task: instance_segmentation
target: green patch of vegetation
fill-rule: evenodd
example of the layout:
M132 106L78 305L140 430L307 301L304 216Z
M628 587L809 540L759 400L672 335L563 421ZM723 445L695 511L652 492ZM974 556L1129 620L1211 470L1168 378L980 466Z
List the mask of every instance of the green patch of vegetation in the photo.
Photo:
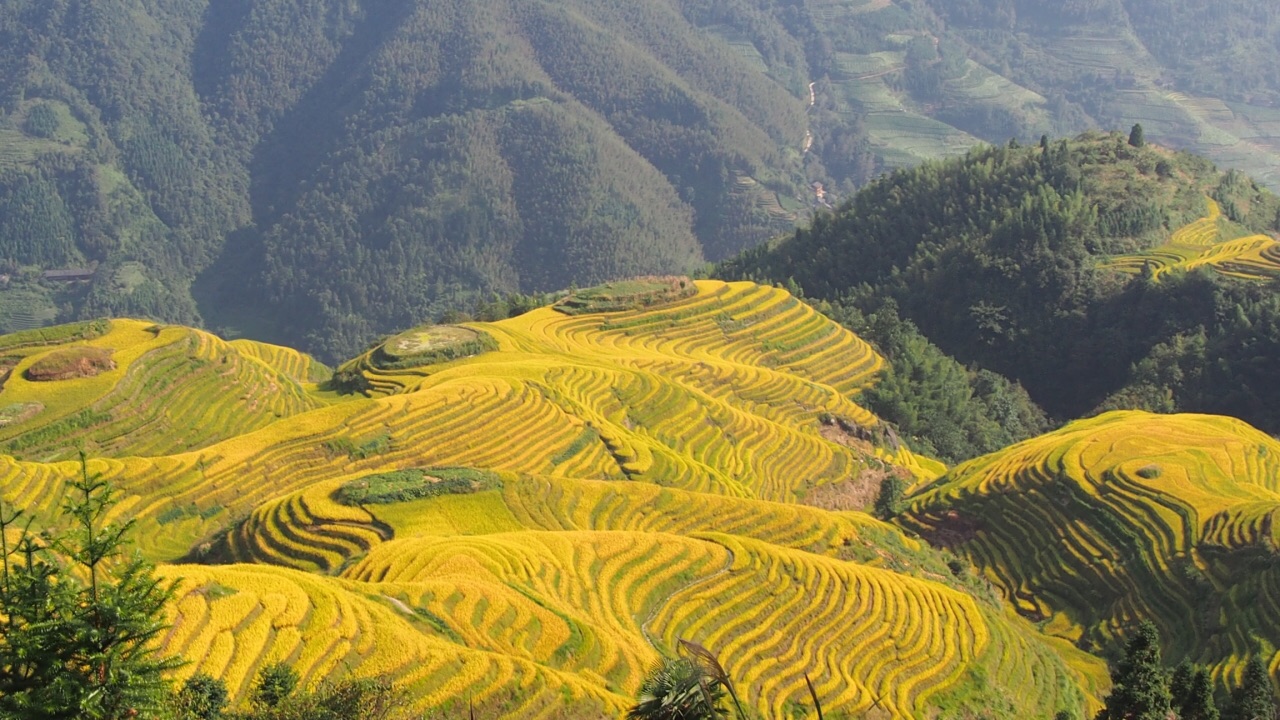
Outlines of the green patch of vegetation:
M691 296L697 292L696 285L686 276L648 276L611 282L585 289L576 290L553 305L554 309L569 315L592 313L615 312L663 304Z
M236 589L217 582L208 582L198 590L211 601L233 596L239 592Z
M325 389L332 390L344 395L354 394L358 393L367 396L372 389L370 381L359 368L348 368L336 371L324 384Z
M743 318L735 320L726 313L719 313L714 319L717 325L725 335L733 334L744 329L750 325L751 318Z
M48 327L32 329L0 336L0 351L65 343L93 339L101 336L110 331L111 325L110 320L100 319Z
M190 518L198 518L206 520L219 514L226 509L219 503L202 509L193 502L187 505L175 506L162 510L156 517L159 524L164 525Z
M496 473L469 468L413 468L367 476L344 484L336 493L338 501L348 505L389 504L454 494L469 494L502 487L501 478Z
M41 412L44 408L43 404L36 402L29 403L15 403L0 407L0 428L23 422Z
M330 367L316 360L312 359L308 367L306 380L313 383L322 384L329 383L336 375L335 371Z
M904 479L894 474L889 474L882 479L879 491L874 504L874 511L876 516L884 520L889 520L895 517L905 509L906 501L906 493L908 486Z
M325 441L322 445L331 456L346 455L352 459L359 460L374 456L383 454L390 450L392 445L390 436L384 433L360 442L344 437Z
M1149 464L1137 469L1136 474L1140 477L1146 479L1155 479L1161 475L1161 467L1156 464Z
M415 329L393 337L377 347L371 355L372 364L379 369L390 370L435 364L473 356L497 349L497 342L488 333L470 328L448 325L440 325Z
M601 441L599 433L592 428L589 427L584 429L580 435L566 448L551 459L552 465L559 465L567 461L594 443Z
M448 623L438 616L426 609L421 607L414 607L413 610L415 617L428 625L436 632L454 642L459 643L465 642L458 634Z
M5 444L6 452L16 455L27 449L39 447L55 442L78 431L87 429L111 420L110 413L97 411L91 408L87 408L70 416L20 435Z
M40 102L29 109L23 128L30 134L38 138L47 139L53 138L59 128L59 119L56 111L48 102Z

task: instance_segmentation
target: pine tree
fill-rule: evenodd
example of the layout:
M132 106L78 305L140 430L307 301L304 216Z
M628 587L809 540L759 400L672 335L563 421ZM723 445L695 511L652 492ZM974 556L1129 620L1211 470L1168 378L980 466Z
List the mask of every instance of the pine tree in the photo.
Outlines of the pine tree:
M1132 126L1128 142L1129 145L1137 148L1141 148L1145 146L1145 140L1143 126L1139 123Z
M1196 666L1188 660L1184 659L1175 669L1171 677L1170 683L1171 701L1174 708L1181 708L1191 695L1196 673Z
M290 666L280 661L267 666L260 671L253 692L253 705L265 708L273 708L279 706L292 696L297 687L299 679L298 673Z
M900 478L892 474L887 476L881 481L880 490L874 503L874 514L880 519L889 520L902 512L906 503L906 493L907 483Z
M1124 658L1112 673L1113 688L1106 699L1104 708L1097 716L1097 720L1165 720L1171 710L1171 698L1167 673L1162 665L1158 632L1152 623L1144 621L1128 644Z
M1275 714L1274 690L1265 666L1259 657L1255 655L1246 664L1241 686L1234 691L1226 720L1272 720Z
M112 525L104 521L114 501L114 492L104 480L90 476L82 453L80 479L72 482L63 512L73 520L72 529L64 534L35 534L27 521L12 552L6 539L0 545L3 561L0 565L0 616L4 620L0 639L0 718L121 720L146 715L159 708L169 691L163 674L181 663L158 657L152 641L165 629L162 610L174 591L153 576L151 567L136 556L126 556L126 537L132 522ZM22 514L0 506L0 538L16 524Z
M176 716L180 720L218 720L222 717L229 700L229 694L225 684L221 679L216 679L205 673L199 673L187 679L175 699Z
M1193 675L1187 696L1179 705L1178 713L1180 720L1219 720L1219 712L1214 702L1212 682L1208 671L1203 668L1197 668Z

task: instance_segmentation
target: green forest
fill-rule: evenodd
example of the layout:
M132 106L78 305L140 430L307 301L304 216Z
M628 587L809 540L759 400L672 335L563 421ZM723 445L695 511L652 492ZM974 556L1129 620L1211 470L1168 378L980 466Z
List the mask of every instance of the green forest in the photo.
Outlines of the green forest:
M1123 134L1096 133L1022 147L1015 143L976 149L960 159L932 163L879 178L841 207L787 237L720 265L719 275L790 283L810 297L828 302L831 315L875 341L894 362L890 379L867 395L873 409L934 446L940 456L954 460L987 452L1010 441L980 427L1012 429L1025 438L1043 429L1044 415L1063 420L1118 407L1162 412L1204 412L1236 416L1270 432L1280 431L1280 387L1267 367L1280 350L1280 307L1273 283L1228 278L1207 266L1153 278L1147 272L1132 277L1106 267L1107 258L1151 248L1204 212L1206 195L1223 207L1222 230L1236 236L1280 230L1280 199L1237 172L1220 172L1201 157L1133 144Z
M381 334L513 292L543 292L627 275L680 272L729 257L789 229L885 172L962 154L979 141L996 143L1144 123L1152 142L1193 148L1276 187L1280 153L1272 143L1276 10L1243 2L1154 4L1145 0L833 3L810 0L673 0L622 7L597 0L414 3L247 0L239 3L5 0L0 3L0 300L0 331L14 331L103 315L148 317L300 346L331 361L348 356Z

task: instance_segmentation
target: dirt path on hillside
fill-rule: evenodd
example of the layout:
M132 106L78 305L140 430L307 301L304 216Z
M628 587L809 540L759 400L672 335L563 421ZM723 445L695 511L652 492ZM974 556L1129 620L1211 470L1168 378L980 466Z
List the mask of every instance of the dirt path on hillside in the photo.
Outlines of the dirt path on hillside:
M406 604L397 598L384 594L380 596L387 600L403 613L410 616L414 615L413 610Z
M677 593L699 585L706 584L723 575L731 572L736 560L736 556L733 550L720 544L728 554L727 562L721 569L710 575L695 580L679 588L668 595L668 600ZM641 623L640 628L644 637L654 649L661 651L661 647L650 633L649 627L655 618L655 614L662 608L653 608L647 618Z

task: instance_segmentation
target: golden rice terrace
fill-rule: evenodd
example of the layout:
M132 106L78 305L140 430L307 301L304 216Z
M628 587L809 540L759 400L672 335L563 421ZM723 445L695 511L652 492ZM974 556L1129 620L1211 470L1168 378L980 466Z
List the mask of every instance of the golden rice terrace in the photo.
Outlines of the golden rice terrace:
M782 719L808 700L806 674L829 714L930 718L982 707L998 718L1092 713L1107 685L1105 664L1072 643L1105 640L1131 618L1150 617L1169 623L1198 602L1186 568L1237 589L1244 616L1204 630L1219 674L1235 672L1249 637L1276 637L1273 604L1246 600L1275 597L1271 574L1243 575L1239 549L1272 553L1278 444L1239 423L1196 417L1106 416L951 470L899 444L857 400L886 364L869 345L784 291L754 284L648 278L575 293L560 304L500 322L416 327L345 363L336 374L292 350L133 320L104 321L0 337L7 369L0 399L0 492L6 502L46 515L56 507L82 445L90 467L123 491L116 516L137 518L140 548L180 584L163 650L189 660L179 677L205 671L225 680L237 702L265 663L288 660L308 683L341 674L392 676L424 712L455 718L474 700L476 718L621 718L649 666L683 637L713 649L761 716ZM881 479L892 473L919 487L902 529L863 513ZM930 547L921 537L951 546L981 570L975 574ZM42 382L30 369L66 366L76 371ZM830 497L854 498L833 511Z

